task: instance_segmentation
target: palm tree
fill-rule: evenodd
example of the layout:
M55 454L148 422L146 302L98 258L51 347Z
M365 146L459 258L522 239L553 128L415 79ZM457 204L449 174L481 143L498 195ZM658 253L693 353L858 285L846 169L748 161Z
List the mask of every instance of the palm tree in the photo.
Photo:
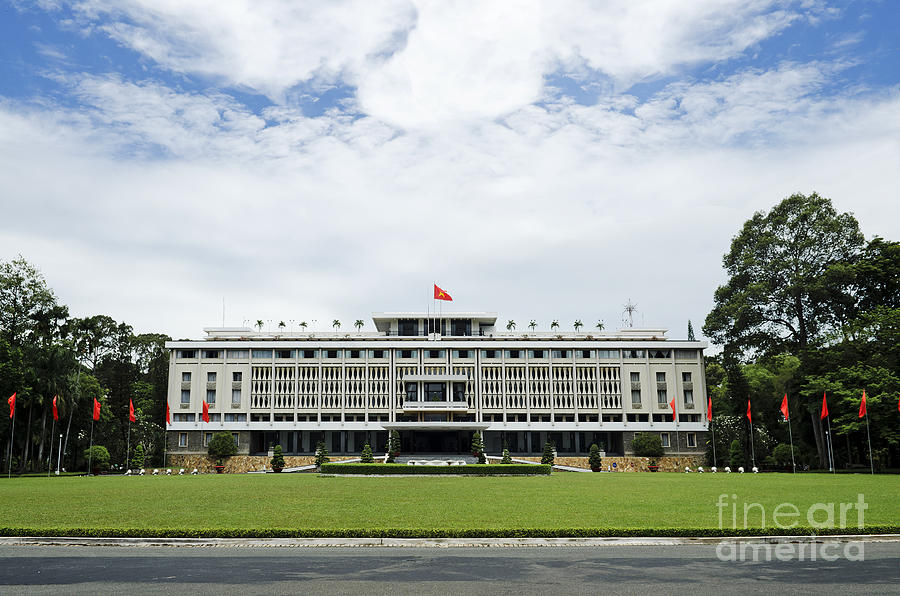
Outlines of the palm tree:
M360 319L359 319L355 321L354 325L357 329L359 333L364 325L364 321Z
M264 325L264 321L262 320L257 320L256 322L256 326L257 328L260 333Z
M509 320L506 326L507 330L510 331L515 329L516 325L515 321L513 320Z
M597 324L595 326L598 331L602 331L605 327L604 322L603 324L602 320L598 320Z
M307 322L305 321L301 321L299 324L299 325L303 330L305 333L307 326Z
M531 330L533 332L537 324L535 320L531 320L528 326Z
M279 330L282 334L284 329L286 325L284 321L280 321L278 324Z
M583 325L582 321L578 318L574 323L573 325L577 334L578 331Z
M559 326L558 320L553 320L550 326L551 330L558 328Z
M339 320L335 319L332 324L332 325L336 332L341 326L341 322Z

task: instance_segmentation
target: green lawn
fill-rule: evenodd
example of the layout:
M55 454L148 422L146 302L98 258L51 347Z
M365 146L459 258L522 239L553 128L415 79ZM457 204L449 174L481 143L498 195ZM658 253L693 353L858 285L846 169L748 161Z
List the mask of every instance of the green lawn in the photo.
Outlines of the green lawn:
M0 534L64 532L111 534L208 535L374 535L406 532L413 535L510 535L526 529L533 534L679 534L695 529L718 533L720 510L725 534L732 533L732 504L737 503L737 529L742 530L744 503L758 503L766 510L766 528L771 528L774 508L783 501L800 509L800 526L807 526L806 512L813 503L833 503L838 516L841 502L856 503L859 493L866 501L865 524L869 530L900 532L900 476L789 474L592 474L558 473L548 477L320 477L314 474L212 475L169 477L121 477L23 478L0 481ZM755 532L761 527L760 508L753 508L748 527ZM857 516L855 508L847 514L847 532L856 532ZM716 507L721 494L725 508Z

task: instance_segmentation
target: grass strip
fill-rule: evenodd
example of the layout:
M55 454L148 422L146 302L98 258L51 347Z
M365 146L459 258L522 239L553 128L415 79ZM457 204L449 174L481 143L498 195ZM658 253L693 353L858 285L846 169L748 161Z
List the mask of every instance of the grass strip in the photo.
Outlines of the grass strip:
M459 476L550 475L552 466L546 465L516 464L473 464L462 466L435 465L376 464L353 463L349 464L335 463L326 463L321 466L321 474L384 475L442 475Z

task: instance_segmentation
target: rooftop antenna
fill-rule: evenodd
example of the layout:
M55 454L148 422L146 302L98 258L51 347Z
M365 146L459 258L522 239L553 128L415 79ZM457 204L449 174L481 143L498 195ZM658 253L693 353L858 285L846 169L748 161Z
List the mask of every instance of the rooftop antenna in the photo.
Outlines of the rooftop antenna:
M633 303L630 298L629 298L624 308L623 314L627 314L628 320L628 327L633 328L633 314L637 311L636 304Z

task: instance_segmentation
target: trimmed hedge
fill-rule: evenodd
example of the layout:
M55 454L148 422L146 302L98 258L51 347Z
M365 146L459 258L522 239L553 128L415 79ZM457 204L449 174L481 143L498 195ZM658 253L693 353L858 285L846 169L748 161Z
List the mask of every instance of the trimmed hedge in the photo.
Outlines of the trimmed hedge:
M353 464L327 463L322 465L320 470L322 474L397 475L550 475L552 466L546 465L518 464L475 464L460 466L438 465L375 464L351 463Z
M179 529L141 528L0 528L0 537L60 537L113 538L581 538L604 537L739 537L766 536L811 536L872 534L900 534L900 526L868 526L862 530L854 527L817 530L806 526L788 529L770 528L729 529L707 528L522 528L502 529L494 528L472 529L412 528L356 529L230 529L226 528L189 530Z

